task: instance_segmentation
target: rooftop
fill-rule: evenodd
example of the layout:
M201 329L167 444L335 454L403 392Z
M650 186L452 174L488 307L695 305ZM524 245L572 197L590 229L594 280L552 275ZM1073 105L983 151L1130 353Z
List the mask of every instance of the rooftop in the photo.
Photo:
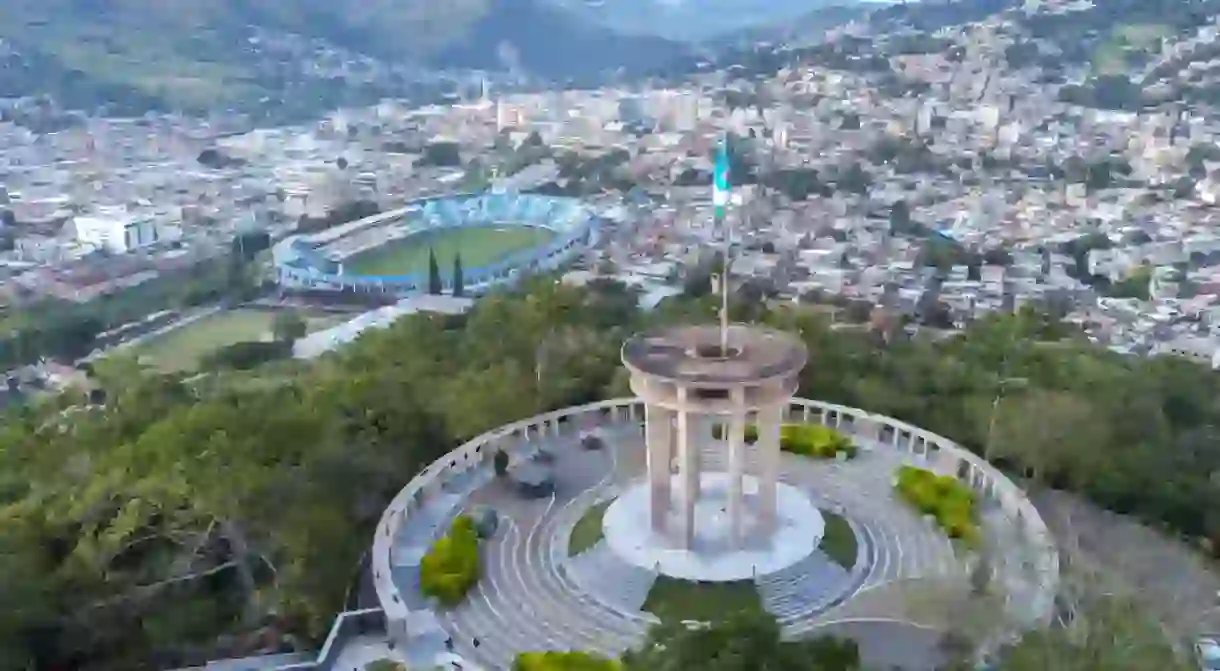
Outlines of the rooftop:
M625 343L622 350L623 362L634 371L684 384L713 386L765 380L794 374L804 367L808 355L803 344L791 335L765 328L730 325L727 331L727 352L721 350L721 329L716 325L677 327L635 335Z

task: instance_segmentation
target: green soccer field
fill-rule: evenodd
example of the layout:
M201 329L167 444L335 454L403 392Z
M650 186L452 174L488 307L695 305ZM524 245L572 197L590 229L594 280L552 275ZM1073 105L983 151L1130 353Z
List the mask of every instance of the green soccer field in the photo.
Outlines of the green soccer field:
M446 277L451 273L455 257L460 253L463 267L468 270L488 265L516 252L544 245L554 237L554 233L545 229L529 227L477 228L458 228L420 233L353 256L344 261L344 273L358 275L397 276L427 273L429 249L434 250L442 275Z
M206 356L220 349L239 342L259 340L270 336L275 312L249 309L234 309L213 314L181 327L172 330L135 347L134 352L141 360L164 372L195 371ZM343 320L341 316L304 314L309 332L326 328Z

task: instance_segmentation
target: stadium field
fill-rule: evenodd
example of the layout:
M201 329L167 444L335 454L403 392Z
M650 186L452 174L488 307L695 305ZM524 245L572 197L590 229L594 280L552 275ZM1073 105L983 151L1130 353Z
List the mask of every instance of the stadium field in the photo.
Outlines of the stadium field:
M376 276L400 276L427 273L429 249L434 250L442 275L447 277L451 274L455 256L460 253L463 266L466 270L488 265L516 252L544 245L555 235L552 231L540 228L512 226L500 228L486 227L445 229L420 233L353 256L344 261L344 274Z

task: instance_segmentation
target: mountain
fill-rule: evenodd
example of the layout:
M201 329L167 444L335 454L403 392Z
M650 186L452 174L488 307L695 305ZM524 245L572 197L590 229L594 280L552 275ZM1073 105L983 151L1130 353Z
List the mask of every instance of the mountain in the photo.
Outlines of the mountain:
M442 69L504 70L511 65L518 73L547 79L592 78L620 68L636 69L654 66L682 56L687 47L655 36L623 35L540 0L108 0L3 0L0 4L0 98L48 94L65 106L89 109L106 104L123 112L159 107L197 111L227 107L355 104L356 99L403 95Z
M686 46L655 36L625 34L585 20L570 12L532 0L496 0L480 20L471 24L465 34L453 40L439 52L438 62L454 67L478 68L508 60L518 62L523 70L553 79L587 78L609 70L622 69L638 72L660 67L685 55L690 50Z
M716 36L704 44L709 47L718 50L764 43L798 45L821 41L827 31L845 24L865 17L876 8L875 4L858 2L851 4L840 4L830 5L813 10L779 23L757 25Z
M614 30L630 34L653 35L673 40L692 41L703 41L755 27L781 24L806 15L820 8L844 3L834 0L550 0L570 11L577 12Z

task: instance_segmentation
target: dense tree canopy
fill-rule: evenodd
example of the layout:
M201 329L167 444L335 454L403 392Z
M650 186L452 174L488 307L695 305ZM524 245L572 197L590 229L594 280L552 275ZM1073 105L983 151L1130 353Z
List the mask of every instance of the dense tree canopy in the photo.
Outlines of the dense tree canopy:
M376 521L391 496L422 467L463 440L495 426L547 409L628 393L618 356L624 337L656 322L712 321L715 298L678 298L645 315L636 310L634 293L610 281L577 290L540 277L522 291L485 297L468 317L411 316L312 363L281 362L193 379L151 374L120 357L99 362L93 375L103 394L73 394L9 414L0 429L0 670L40 668L125 669L163 668L280 645L314 647L341 608ZM925 426L982 453L988 444L1000 465L1045 485L1070 487L1115 510L1133 513L1193 537L1220 541L1220 454L1211 448L1220 416L1220 384L1209 370L1181 360L1125 358L1075 341L1041 342L1064 331L1034 312L985 319L948 341L896 340L887 345L856 332L831 329L815 311L734 303L734 319L754 317L801 334L811 358L800 380L801 395L870 409Z
M792 642L781 641L781 630L777 621L768 614L748 611L729 616L725 620L706 627L690 628L676 621L654 626L644 646L623 656L623 666L625 671L750 671L855 671L860 668L860 655L855 643L826 637Z

